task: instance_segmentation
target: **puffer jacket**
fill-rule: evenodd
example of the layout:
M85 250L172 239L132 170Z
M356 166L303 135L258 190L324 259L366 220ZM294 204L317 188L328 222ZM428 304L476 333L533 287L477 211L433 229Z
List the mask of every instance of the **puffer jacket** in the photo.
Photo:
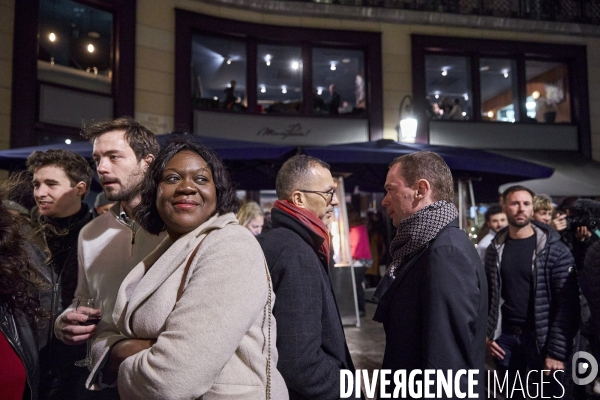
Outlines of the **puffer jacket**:
M9 307L5 304L0 304L0 331L11 345L23 363L26 372L27 382L24 398L29 398L34 400L38 399L39 373L38 350L37 338L35 331L25 317L19 315L15 315Z
M534 301L534 323L536 340L538 348L542 355L547 355L559 361L565 361L571 349L571 343L578 326L579 306L579 292L573 258L569 250L560 240L559 234L547 225L532 220L532 224L536 237L536 246L532 262ZM501 280L500 273L502 254L509 229L506 227L498 233L486 252L485 265L489 291L489 311L487 333L488 338L495 340L500 336L502 323L501 308L503 301L501 297Z

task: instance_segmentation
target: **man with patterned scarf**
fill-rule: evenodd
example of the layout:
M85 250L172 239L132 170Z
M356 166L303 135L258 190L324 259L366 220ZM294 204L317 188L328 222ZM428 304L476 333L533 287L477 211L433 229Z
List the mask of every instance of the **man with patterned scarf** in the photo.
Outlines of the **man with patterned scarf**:
M283 376L289 391L290 399L320 399L327 400L340 398L340 369L355 370L347 347L344 333L334 297L328 272L330 257L330 238L327 225L332 217L334 208L338 203L333 179L329 170L329 165L316 158L300 155L288 159L277 174L276 189L278 198L272 210L272 229L258 238L265 255L271 275L276 298L273 313L277 321L277 346L279 357L277 368Z
M417 152L397 158L391 163L385 184L386 195L382 202L397 231L389 249L394 260L387 271L387 280L391 282L384 294L378 293L379 301L374 320L383 323L386 335L386 347L382 369L405 370L407 375L412 371L431 369L442 371L446 377L449 369L452 373L452 383L459 370L478 370L474 393L484 400L484 367L488 293L484 268L476 250L464 231L459 229L457 208L453 205L453 181L449 167L438 154L430 152ZM446 398L444 389L437 387L435 376L429 390L440 398ZM468 376L460 375L460 392L468 394ZM429 382L421 376L423 387ZM459 393L457 386L452 393Z

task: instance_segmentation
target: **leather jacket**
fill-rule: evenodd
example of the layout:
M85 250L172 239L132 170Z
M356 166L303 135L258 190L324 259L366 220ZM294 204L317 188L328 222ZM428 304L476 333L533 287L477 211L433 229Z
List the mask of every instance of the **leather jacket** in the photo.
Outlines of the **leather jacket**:
M24 398L28 398L27 393L30 399L34 400L38 399L39 372L38 346L35 332L31 325L24 316L15 315L9 307L5 304L0 304L0 330L21 360L25 368L27 379L27 383Z

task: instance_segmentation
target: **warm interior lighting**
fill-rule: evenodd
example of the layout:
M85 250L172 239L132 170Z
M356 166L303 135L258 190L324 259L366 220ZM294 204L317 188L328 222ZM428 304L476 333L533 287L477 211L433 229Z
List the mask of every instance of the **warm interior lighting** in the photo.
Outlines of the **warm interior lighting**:
M487 114L487 115L489 118L493 118L494 117L494 113L493 111L489 111Z
M535 90L532 94L533 99L535 100L539 99L541 95L539 91Z
M49 35L49 39L51 42L55 42L56 38L56 37L55 33L51 32Z
M94 45L90 43L91 44L88 44L87 48L88 52L93 53L95 49Z

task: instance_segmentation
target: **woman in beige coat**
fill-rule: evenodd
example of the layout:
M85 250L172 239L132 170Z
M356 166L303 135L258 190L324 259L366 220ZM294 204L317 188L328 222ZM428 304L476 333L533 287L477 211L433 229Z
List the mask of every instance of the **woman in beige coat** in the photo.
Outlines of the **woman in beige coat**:
M234 212L237 207L235 192L222 162L210 149L185 139L180 139L165 146L151 166L144 181L141 204L135 210L136 219L148 232L157 234L166 229L168 235L158 248L132 270L121 285L112 317L119 332L102 332L94 342L93 351L94 366L87 387L109 385L117 379L121 399L288 399L288 394L283 379L277 370L276 327L271 311L275 300L261 248L250 232L238 224Z

